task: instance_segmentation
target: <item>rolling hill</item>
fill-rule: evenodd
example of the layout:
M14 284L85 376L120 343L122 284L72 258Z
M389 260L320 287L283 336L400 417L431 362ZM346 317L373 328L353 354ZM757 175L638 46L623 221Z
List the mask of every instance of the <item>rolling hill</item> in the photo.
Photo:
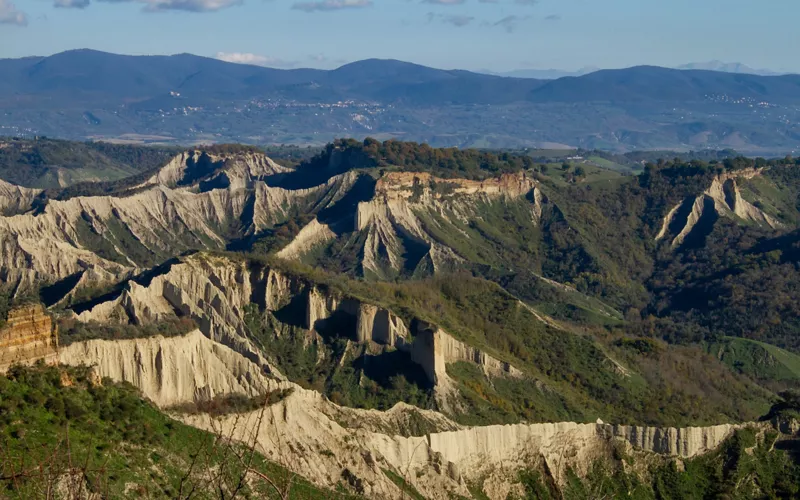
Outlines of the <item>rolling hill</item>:
M691 149L735 147L738 151L783 153L800 148L800 135L795 124L800 100L800 75L764 76L696 70L679 70L642 66L550 80L502 77L457 70L439 70L401 61L373 59L355 62L330 71L305 69L283 70L234 64L188 54L169 56L124 56L88 50L76 50L49 56L0 61L0 110L4 111L0 131L7 135L49 135L68 138L96 138L182 142L223 142L323 144L338 136L400 137L445 146L528 147L551 143L602 149Z

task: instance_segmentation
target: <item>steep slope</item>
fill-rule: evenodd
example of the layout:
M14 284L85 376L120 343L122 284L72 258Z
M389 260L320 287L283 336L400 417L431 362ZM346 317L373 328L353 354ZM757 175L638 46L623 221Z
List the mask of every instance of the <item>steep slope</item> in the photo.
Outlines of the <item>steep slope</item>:
M19 283L25 288L39 282L53 282L84 273L83 282L107 281L159 263L188 250L207 248L223 249L233 240L247 237L285 220L292 210L313 211L334 203L345 195L357 178L352 174L343 175L315 188L295 191L269 187L263 182L263 178L285 170L262 155L240 154L223 157L195 152L180 155L141 185L112 196L77 196L63 200L49 200L41 212L0 218L0 247L2 251L0 274L5 281Z
M293 329L298 327L305 332L305 344L312 342L322 344L324 335L348 339L347 343L385 346L371 351L372 356L390 357L394 352L419 366L429 385L433 387L440 405L449 409L455 388L446 371L446 364L461 361L474 363L493 376L520 376L521 372L478 349L467 346L435 326L414 319L407 324L392 312L354 298L323 291L302 279L257 264L198 254L170 267L165 274L153 277L145 287L131 280L118 296L107 302L93 303L76 307L77 319L86 322L118 322L140 324L155 321L178 314L191 317L208 337L229 346L277 376L281 376L274 354L267 349L268 339L258 337L251 324L252 306L257 306L272 318L278 319L276 335L290 335ZM318 347L320 356L325 352Z
M371 498L397 498L403 495L385 470L404 478L427 497L443 498L451 494L471 496L465 485L481 481L491 497L502 496L515 489L517 471L544 461L558 484L565 484L569 468L584 476L594 462L609 455L612 442L624 446L627 452L646 460L658 460L656 456L645 458L650 453L689 458L714 450L737 429L727 425L704 428L668 429L568 423L479 427L462 429L435 413L410 409L400 405L385 413L337 407L318 394L284 382L270 382L256 375L257 368L252 365L250 371L255 380L262 379L262 390L292 389L283 400L251 413L213 418L205 414L177 416L187 423L247 442L254 436L261 452L289 468L304 474L320 486L335 486L343 477L352 489ZM163 406L207 397L210 392L193 390L174 392L166 399L159 385L161 380L197 380L195 373L207 373L207 359L218 359L224 366L217 380L229 379L224 388L235 390L238 378L232 374L250 362L196 333L185 339L153 339L118 342L97 341L75 346L67 356L66 362L94 364L100 375L132 383ZM401 436L387 434L391 429L401 430L412 413L425 422L429 430L422 435ZM105 361L106 357L117 358L132 350L138 353L139 362L129 372ZM362 422L357 428L341 422ZM175 349L180 344L187 341L191 347Z
M679 246L687 240L695 240L704 238L703 231L708 232L714 219L718 217L735 217L749 223L774 229L783 227L780 222L742 198L736 179L750 179L761 175L761 170L750 169L720 175L714 178L709 188L696 198L687 200L671 209L664 219L661 229L655 239L659 240L669 237L673 247Z
M155 338L113 342L97 340L72 344L59 350L58 355L61 363L69 365L93 364L102 376L132 383L145 393L157 406L166 407L188 402L211 400L221 395L240 394L252 397L270 392L270 385L254 366L233 351L217 343L211 342L197 330L183 337L167 339ZM188 363L188 367L181 365Z
M41 190L17 186L4 181L0 179L0 214L6 215L13 215L19 213L23 213L31 209L35 200L41 192Z
M490 282L457 274L405 285L374 284L346 280L316 272L305 275L261 262L207 254L183 257L142 282L128 281L114 293L71 309L79 321L143 325L179 316L193 319L205 335L232 348L274 376L316 388L344 406L390 408L398 399L422 407L437 407L457 420L472 423L487 423L573 419L593 421L596 417L626 419L646 416L648 422L729 421L754 417L767 407L767 394L746 380L726 373L722 364L693 351L665 350L652 357L638 355L623 348L600 344L590 337L563 329ZM690 404L698 393L709 399L702 409ZM676 363L688 363L701 370L675 371ZM743 398L749 405L739 408L730 404L730 398ZM671 411L657 410L669 400Z
M4 498L22 500L51 497L68 498L168 498L190 494L195 499L213 499L220 495L271 498L283 493L286 485L291 483L290 499L353 499L351 495L314 486L303 478L258 454L249 452L247 444L228 440L220 440L218 435L182 424L156 408L131 384L117 383L107 378L101 381L91 369L64 366L52 367L37 366L28 368L16 367L10 375L0 377L4 406L0 435L3 440L2 486ZM238 460L239 456L247 458L253 470L248 472Z
M340 238L347 244L340 248L325 248L321 250L330 259L342 259L351 254L359 255L358 268L349 270L358 274L385 279L401 275L422 275L452 269L469 258L470 254L463 255L463 245L467 244L473 235L466 231L472 224L486 217L487 206L496 206L499 211L510 205L519 205L530 225L535 226L541 217L543 197L534 180L522 172L484 181L450 180L433 177L427 174L398 173L386 174L378 180L372 200L358 204L354 227ZM333 234L320 227L318 222L311 222L279 256L302 261L308 252L310 240L322 245L333 239Z
M784 389L795 387L800 381L800 356L793 353L765 343L746 339L729 337L709 344L707 348L710 354L715 356L734 369L772 387L777 393Z

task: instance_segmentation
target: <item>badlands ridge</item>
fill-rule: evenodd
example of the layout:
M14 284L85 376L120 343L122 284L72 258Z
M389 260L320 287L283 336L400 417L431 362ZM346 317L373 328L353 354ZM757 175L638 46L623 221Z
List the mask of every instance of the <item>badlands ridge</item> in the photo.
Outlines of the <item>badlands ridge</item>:
M405 316L369 300L344 294L265 265L214 253L241 241L256 238L299 213L314 215L276 256L285 261L302 261L317 249L346 235L358 245L360 275L388 279L402 275L435 274L465 259L433 233L452 223L468 224L480 218L482 208L493 203L514 204L534 226L552 206L535 179L523 171L483 181L439 179L428 174L389 172L378 176L356 171L335 175L314 187L292 188L279 186L293 172L256 153L244 153L223 157L193 150L178 157L143 182L111 195L41 200L42 192L0 183L0 245L0 277L20 291L45 283L59 283L61 292L50 305L66 306L86 287L118 283L108 294L72 304L65 314L82 323L145 325L176 317L191 318L199 328L184 336L76 342L58 349L58 360L66 365L92 364L100 376L131 383L163 410L234 393L252 397L281 391L286 397L265 409L267 417L260 426L260 411L238 416L174 415L189 424L247 441L255 434L260 452L312 481L331 488L344 481L353 490L371 498L399 498L404 495L384 470L402 476L427 498L471 497L467 485L481 481L489 498L502 498L518 489L516 472L527 467L545 467L557 483L565 481L568 468L584 474L595 460L611 458L619 446L628 454L680 461L714 449L740 426L669 428L566 422L466 427L445 416L458 410L457 390L447 371L448 364L467 363L491 378L524 379L528 375L500 356L469 344L423 318ZM322 394L292 383L248 330L247 319L254 307L263 316L291 310L292 316L276 326L278 336L297 328L311 342L319 342L329 331L346 340L347 349L360 347L375 355L398 351L423 372L440 411L424 410L401 403L386 412L339 407ZM760 175L758 171L720 175L702 195L677 205L666 215L659 237L678 247L710 212L773 228L780 223L742 198L735 179ZM36 325L15 321L9 327L51 329L53 325L32 314ZM553 322L533 313L531 321Z

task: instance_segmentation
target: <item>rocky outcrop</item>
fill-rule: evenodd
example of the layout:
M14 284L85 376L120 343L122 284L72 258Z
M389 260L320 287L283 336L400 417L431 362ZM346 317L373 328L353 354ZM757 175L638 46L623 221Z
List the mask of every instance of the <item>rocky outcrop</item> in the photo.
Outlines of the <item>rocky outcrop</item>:
M199 180L185 171L187 159L196 158L198 152L182 154L146 183L124 196L97 196L77 197L64 201L50 200L42 213L0 217L0 278L25 285L37 282L53 282L88 271L85 277L101 280L118 279L187 251L197 249L223 249L230 240L261 232L283 221L295 210L312 212L336 203L349 191L358 176L353 173L343 174L313 188L293 190L267 186L262 178L284 170L262 155L245 155L214 159L224 164L214 175L226 177L225 181ZM197 181L193 184L181 185L188 179Z
M781 223L743 198L737 183L737 179L749 179L761 175L761 169L745 169L740 171L728 172L715 177L710 186L698 197L685 200L671 209L665 217L656 237L656 241L671 237L671 245L675 247L680 246L695 229L703 217L709 217L713 216L735 218L745 222L775 229L783 227Z
M0 179L0 214L11 215L25 212L31 209L34 201L42 191L41 189L36 189L19 186L12 184Z
M391 435L403 428L412 414L434 428L456 429L460 427L440 415L401 404L389 411L359 410L338 407L316 392L305 390L296 385L267 378L260 374L257 366L228 348L215 343L198 332L179 338L159 337L121 341L95 341L73 344L62 353L61 361L65 364L94 366L97 375L134 384L147 397L164 409L222 394L235 393L250 395L288 389L290 394L281 401L260 411L214 419L205 414L195 415L172 414L191 425L248 442L256 435L259 451L318 484L333 488L339 483L346 471L363 481L365 495L374 498L400 498L401 492L383 472L382 467L393 467L389 463L372 455L369 449L360 446L363 439L381 429ZM459 488L457 482L449 488Z
M482 181L459 179L440 179L425 173L390 172L377 181L372 199L358 203L353 230L359 233L359 245L363 245L361 263L364 275L382 278L390 278L405 270L428 269L434 272L447 269L464 260L454 248L449 247L432 234L429 225L447 224L450 230L481 218L480 208L488 203L509 203L524 200L529 206L531 220L539 222L545 200L535 181L525 173L508 174ZM325 225L313 220L278 256L288 259L300 259L313 248L332 240L337 236ZM406 262L411 252L416 260ZM412 246L415 251L407 252Z
M230 347L273 373L278 373L267 357L250 339L245 320L247 307L256 306L291 323L300 325L311 334L318 332L345 338L358 343L371 343L409 352L412 360L421 366L443 400L445 395L452 393L452 386L446 374L446 364L462 361L476 364L489 376L521 376L521 372L512 366L462 342L435 326L421 321L414 321L415 335L412 343L409 333L411 328L401 318L389 310L282 273L274 269L252 265L246 261L200 253L182 259L163 274L152 278L146 287L131 281L117 297L80 312L77 316L80 321L115 322L142 324L179 314L193 319L205 335ZM286 314L294 314L295 318L286 318Z
M441 415L400 404L388 412L341 408L317 393L261 375L257 366L224 346L219 345L195 331L184 338L159 338L118 341L92 341L71 345L61 356L63 363L95 365L98 375L134 384L159 406L167 407L229 392L256 394L279 389L292 389L289 395L280 402L251 413L212 418L207 415L174 415L191 425L250 443L255 435L259 451L318 484L334 488L344 476L357 478L364 495L370 498L401 498L403 494L383 472L386 468L405 478L427 498L448 498L454 495L469 496L466 484L487 479L490 498L504 497L513 487L518 469L545 462L557 481L564 481L569 467L583 475L595 460L611 456L613 442L629 447L629 453L646 453L687 458L713 450L738 427L730 424L703 428L671 429L566 422L462 428ZM430 430L423 435L403 437L411 421L423 421Z
M434 271L447 268L464 259L455 250L444 245L426 230L426 223L431 224L440 220L465 223L482 217L475 209L482 204L516 200L531 194L531 219L538 222L542 212L543 196L534 180L525 173L505 174L497 178L480 181L439 179L424 173L409 173L397 172L384 175L377 183L372 201L359 203L356 220L356 229L367 234L362 263L365 271L382 277L385 273L384 268L386 261L393 271L399 271L403 263L404 238L428 248L428 253L420 262L430 263Z
M15 364L32 364L40 360L50 364L57 360L58 341L57 330L54 326L52 320L41 305L35 304L15 308L9 311L6 323L0 331L0 373L4 373L11 366Z
M111 341L105 340L94 340L72 344L60 350L59 359L62 364L94 366L101 376L131 383L140 389L159 407L169 407L183 403L210 400L219 395L242 394L251 397L274 390L274 384L258 371L257 366L228 348L210 340L197 330L182 337L165 338L160 336L143 339Z
M465 362L476 364L489 376L509 376L521 377L523 373L506 362L503 362L480 350L455 339L450 335L434 325L419 322L413 345L411 346L412 360L420 364L430 379L437 385L446 385L450 383L446 373L446 364Z
M456 195L484 195L488 197L515 197L524 196L536 188L536 182L524 172L509 174L504 174L498 177L479 181L463 179L445 179L437 178L427 173L403 172L389 172L378 181L376 188L376 196L383 197L387 200L421 198L444 200Z
M315 218L315 219L301 229L301 230L291 242L277 253L278 257L290 260L297 260L317 246L335 239L336 235L327 224L321 223Z
M358 309L357 326L357 341L362 343L371 341L379 344L392 346L396 347L405 345L409 337L409 331L402 319L385 309L369 304L360 304Z
M636 449L671 456L678 456L684 458L690 458L714 449L731 435L733 431L741 426L727 424L708 427L668 428L643 427L604 424L597 427L598 431L605 435L624 440Z
M219 155L199 150L185 152L175 157L141 186L160 185L172 188L182 185L194 185L195 181L202 178L209 184L215 186L222 186L235 190L254 187L256 182L272 175L289 172L292 170L277 164L265 155L252 152L245 152Z

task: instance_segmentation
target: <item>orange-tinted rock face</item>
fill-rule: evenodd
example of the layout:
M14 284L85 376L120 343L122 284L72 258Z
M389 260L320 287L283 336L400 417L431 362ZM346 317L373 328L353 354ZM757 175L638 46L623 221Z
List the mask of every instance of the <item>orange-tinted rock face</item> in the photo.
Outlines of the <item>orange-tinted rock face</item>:
M399 172L390 172L379 179L376 188L376 195L384 196L388 199L410 198L413 194L414 187L418 186L423 189L430 189L431 185L437 184L442 185L444 193L473 195L478 194L484 194L490 196L507 196L514 197L523 195L535 188L536 182L523 172L511 174L504 174L499 177L486 179L481 181L462 179L443 179L435 177L427 173ZM430 193L437 198L442 197L443 193Z
M57 333L54 328L51 318L47 315L43 307L38 305L23 306L16 308L9 312L7 322L0 332L0 372L5 372L12 364L31 364L41 359L47 362L57 362Z

